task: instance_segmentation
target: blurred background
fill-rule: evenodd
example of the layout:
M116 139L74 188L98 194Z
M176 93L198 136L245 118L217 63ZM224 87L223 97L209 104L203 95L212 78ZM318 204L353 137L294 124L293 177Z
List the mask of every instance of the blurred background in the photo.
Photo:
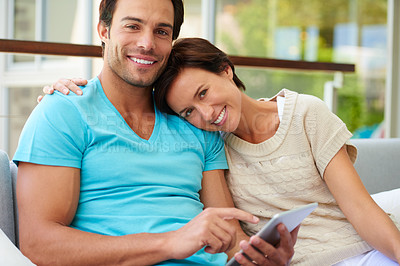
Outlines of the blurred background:
M388 21L392 16L399 15L399 11L392 12L393 3L398 4L397 0L214 0L184 0L185 10L185 18L180 37L203 37L208 39L230 55L281 59L355 64L357 70L352 73L336 73L332 71L288 70L269 68L237 67L237 73L247 86L247 94L254 98L271 97L283 88L314 95L322 99L326 99L325 86L330 82L339 80L340 85L335 86L336 102L333 110L347 125L356 138L397 137L388 133L386 120L397 118L396 107L386 107L392 105L387 98L392 92L392 73L397 72L390 57L391 36L398 35ZM99 73L102 65L101 58L91 58L12 54L0 53L0 148L6 151L12 157L16 148L21 129L30 113L36 105L36 100L44 85L50 85L61 77L72 78L77 77L90 78ZM0 0L0 38L37 41L100 45L100 41L95 30L97 25L99 0Z

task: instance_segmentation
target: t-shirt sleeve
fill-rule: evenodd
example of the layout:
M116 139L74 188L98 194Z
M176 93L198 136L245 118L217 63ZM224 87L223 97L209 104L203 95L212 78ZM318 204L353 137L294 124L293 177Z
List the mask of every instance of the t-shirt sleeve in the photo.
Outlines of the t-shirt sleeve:
M222 138L219 133L220 132L208 132L204 131L205 137L205 145L206 151L205 166L204 171L207 171L219 169L228 169L228 168L224 147L224 142Z
M354 164L357 155L357 151L354 145L352 145L348 140L353 136L343 121L329 110L325 103L317 97L311 96L307 96L303 99L307 102L302 104L308 104L309 108L306 114L305 121L306 134L310 142L313 155L319 172L322 178L327 165L337 153L343 145L346 145L349 156Z
M64 166L68 167L81 168L82 155L85 149L85 141L87 133L85 125L83 123L81 115L75 106L67 97L56 94L51 96L46 96L41 102L33 111L27 121L22 131L17 149L13 159L15 163L22 162L27 162L37 164L56 166Z

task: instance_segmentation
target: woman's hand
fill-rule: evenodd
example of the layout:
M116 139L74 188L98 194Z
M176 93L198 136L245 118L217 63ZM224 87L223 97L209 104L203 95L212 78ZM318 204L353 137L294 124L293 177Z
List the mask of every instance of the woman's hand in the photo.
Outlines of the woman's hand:
M87 80L85 79L78 78L74 79L60 79L52 85L43 87L43 92L46 94L53 94L55 90L56 90L66 95L68 95L70 91L74 92L77 95L82 95L83 93L81 89L77 86L83 86L87 84ZM41 101L44 96L43 95L39 95L37 99L38 104Z
M280 243L275 247L266 242L257 236L252 236L249 241L242 240L240 243L240 248L242 249L246 256L245 256L239 252L234 255L236 261L242 265L248 266L251 265L289 265L290 261L294 254L294 246L297 239L298 230L300 226L296 227L290 234L286 228L283 224L279 224L277 228L280 235Z

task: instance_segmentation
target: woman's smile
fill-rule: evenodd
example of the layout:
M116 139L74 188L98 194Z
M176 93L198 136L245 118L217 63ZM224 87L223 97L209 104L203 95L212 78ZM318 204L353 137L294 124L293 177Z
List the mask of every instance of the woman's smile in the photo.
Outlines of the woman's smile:
M213 123L214 124L218 126L219 126L223 125L227 118L227 114L226 105L222 110L217 118Z

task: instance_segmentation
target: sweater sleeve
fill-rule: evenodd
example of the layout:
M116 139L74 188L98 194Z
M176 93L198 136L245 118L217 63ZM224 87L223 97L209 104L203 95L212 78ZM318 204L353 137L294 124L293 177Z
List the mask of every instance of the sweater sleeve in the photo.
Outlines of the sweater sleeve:
M349 142L349 139L353 136L347 128L345 124L341 119L331 112L323 101L316 97L312 96L303 96L303 104L309 106L305 115L305 130L310 143L314 159L319 172L322 178L327 165L328 165L331 160L344 145L346 145L348 154L354 164L357 155L357 151L354 145Z

